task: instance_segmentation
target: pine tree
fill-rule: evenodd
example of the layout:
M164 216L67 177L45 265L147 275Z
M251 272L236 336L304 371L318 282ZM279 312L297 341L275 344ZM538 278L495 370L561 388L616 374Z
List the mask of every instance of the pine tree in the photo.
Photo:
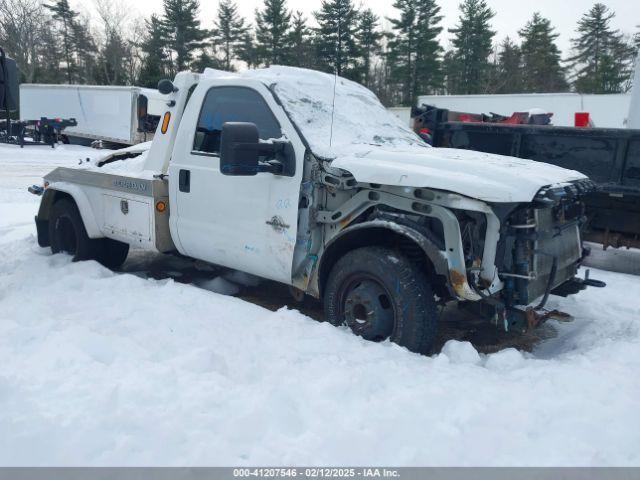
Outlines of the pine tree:
M451 93L469 94L485 92L488 88L488 79L491 68L489 57L492 51L492 39L495 34L490 27L490 20L496 15L488 6L485 0L464 0L460 5L461 14L458 25L448 31L454 34L452 41L453 49L447 58L447 80Z
M357 79L358 74L357 63L359 52L355 37L357 28L358 13L351 0L323 0L319 11L313 13L319 26L315 30L315 45L318 65L319 69L352 79Z
M256 24L255 33L257 42L256 46L258 57L262 63L268 66L272 64L285 64L289 63L290 57L290 46L288 42L291 26L291 12L287 9L285 0L264 0L264 10L256 10Z
M231 0L222 0L219 5L218 9L217 18L214 23L214 29L213 34L214 44L222 53L222 60L221 65L223 69L230 71L234 69L232 61L239 58L239 51L246 38L246 34L249 29L245 24L245 20L239 14L237 10L237 5Z
M537 11L530 20L518 33L522 40L521 50L522 58L522 69L524 92L542 93L567 91L568 85L565 78L563 69L560 64L561 60L561 53L555 42L559 35L553 31L550 20L542 17Z
M311 32L307 25L307 20L300 11L296 11L292 16L291 23L291 28L289 34L288 43L290 46L291 59L290 57L290 65L301 67L313 67L315 63L311 41Z
M495 86L492 92L501 94L516 93L523 93L522 53L519 46L512 42L510 38L506 37L500 45L498 53L498 60L497 71L495 77Z
M359 14L357 30L358 44L362 64L361 65L362 72L361 81L365 86L370 87L371 83L372 63L375 55L379 54L381 50L381 40L383 35L379 30L378 22L379 18L373 13L371 9L366 9Z
M198 0L163 0L164 13L161 23L167 39L167 47L175 53L175 67L176 71L188 69L192 61L194 50L201 48L205 45L204 41L207 36L207 32L200 27L200 20L198 19L199 5Z
M405 105L412 105L415 101L418 93L429 93L435 87L439 86L441 82L441 57L442 51L437 38L442 29L439 25L442 17L439 13L441 8L432 0L425 0L420 4L412 0L396 0L393 6L400 11L400 19L389 18L394 33L389 42L389 59L391 78L392 82L400 86L401 94L400 102Z
M442 30L440 23L443 17L440 14L440 9L435 0L423 0L418 12L417 23L417 37L416 76L415 89L412 99L414 103L417 99L417 95L423 92L431 93L442 86L443 79L442 66L442 56L443 50L438 39L438 37Z
M577 31L579 37L572 39L573 55L569 60L574 71L574 86L577 91L583 93L617 93L623 91L632 73L633 51L632 47L625 42L619 31L611 28L610 21L616 14L607 8L604 4L597 3L579 20Z
M44 6L51 11L53 19L58 23L58 31L62 41L62 51L64 56L65 66L65 74L68 83L73 83L75 72L75 60L73 56L74 45L73 38L73 29L78 13L71 9L68 0L57 0L54 4Z
M212 55L208 48L204 48L192 63L192 70L199 72L203 72L207 68L220 69L220 61Z
M238 59L243 61L247 64L247 68L254 68L259 66L262 60L258 46L254 35L249 28L244 34L237 47L237 53Z
M46 25L42 32L41 43L42 50L40 51L38 65L33 81L36 83L60 83L65 81L63 73L60 69L60 58L63 54L62 47L57 40L53 20L49 18L46 21Z
M109 32L104 45L101 50L99 58L100 68L97 75L99 84L114 85L122 85L126 83L126 73L124 69L127 57L129 53L127 44L120 36L117 32Z
M76 82L81 83L109 83L99 79L97 74L98 66L97 58L98 56L98 47L90 31L90 22L89 18L85 18L74 21L71 25L73 51L75 62Z
M159 80L168 76L168 60L166 50L166 45L164 35L164 31L161 20L155 15L151 15L150 19L145 21L147 32L141 47L145 57L140 74L140 84L146 87L155 88Z

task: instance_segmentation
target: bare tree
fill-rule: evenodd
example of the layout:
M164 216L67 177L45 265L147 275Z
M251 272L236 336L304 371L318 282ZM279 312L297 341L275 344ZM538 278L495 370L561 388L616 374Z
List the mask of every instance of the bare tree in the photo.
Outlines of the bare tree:
M7 54L16 60L19 71L26 82L34 82L40 62L40 49L46 29L50 28L47 22L48 16L39 0L0 0L0 42Z

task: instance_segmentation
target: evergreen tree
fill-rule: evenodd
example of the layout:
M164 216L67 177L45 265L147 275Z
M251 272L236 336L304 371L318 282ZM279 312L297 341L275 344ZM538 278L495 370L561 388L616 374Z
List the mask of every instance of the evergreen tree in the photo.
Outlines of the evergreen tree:
M151 15L150 19L145 21L147 34L142 43L141 47L145 57L140 74L140 84L146 87L155 88L159 80L166 77L169 73L167 70L168 64L168 60L165 48L164 30L161 20L155 15Z
M296 11L292 16L288 42L290 46L291 52L290 64L293 66L304 67L313 67L315 62L311 40L311 32L307 25L307 20L300 11Z
M50 5L44 6L51 11L53 19L58 23L58 33L62 40L62 52L64 56L65 66L65 75L68 83L73 83L75 72L75 60L73 57L74 44L73 37L73 28L75 24L75 20L78 15L78 13L71 9L68 0L58 0Z
M443 17L440 14L440 9L435 0L423 0L418 12L417 23L417 46L418 46L416 58L416 89L413 95L413 102L417 101L417 94L424 92L432 92L441 87L443 82L442 63L442 56L443 50L437 38L442 31L442 27L439 25Z
M507 36L499 46L497 71L495 77L495 87L492 92L501 94L516 93L522 93L524 88L523 84L522 57L520 47L513 42Z
M522 40L521 50L522 58L522 71L524 92L535 92L539 93L567 91L568 85L565 79L563 69L560 64L561 60L561 53L555 42L559 35L553 31L550 21L536 12L531 20L518 32Z
M54 28L52 18L46 19L46 26L42 32L42 49L39 56L35 75L33 81L37 83L52 83L57 84L65 81L64 72L61 71L59 60L63 54L62 47L57 40L56 36L56 32Z
M222 60L221 65L223 69L230 71L234 69L232 64L233 60L238 59L241 48L246 39L246 35L249 29L245 24L245 20L239 14L237 10L237 5L231 0L221 0L218 9L217 18L214 23L214 30L213 34L214 44L222 53Z
M98 55L98 48L90 31L90 22L88 18L74 21L71 25L73 52L75 71L75 77L74 82L83 83L107 83L98 79L97 71L98 67L97 57Z
M485 0L464 0L460 5L461 14L458 25L448 31L454 34L452 41L453 49L447 59L447 76L448 84L451 89L449 93L471 94L485 92L488 88L488 81L491 65L489 60L492 50L492 39L495 34L490 27L490 20L496 15L488 6Z
M264 8L262 11L256 10L256 26L255 33L257 42L256 46L258 57L262 63L268 66L272 64L288 64L290 59L290 50L289 37L291 26L291 12L287 9L285 0L264 0Z
M351 0L323 0L319 11L313 13L319 26L315 30L315 45L318 65L319 69L352 79L356 79L358 75L358 67L357 63L359 52L355 37L357 30L358 13Z
M164 13L161 23L167 39L167 47L175 53L175 65L176 71L188 69L192 61L194 50L201 48L205 45L204 41L207 36L207 32L200 27L200 22L198 18L199 6L198 0L163 0Z
M212 55L208 48L204 48L197 57L192 64L192 70L199 72L203 72L207 68L220 69L220 61Z
M127 44L117 32L109 32L104 45L101 50L99 57L100 68L98 74L98 81L100 84L113 85L121 85L125 84L127 80L126 75L125 66L129 53Z
M248 68L254 68L259 66L262 60L261 53L259 49L254 35L249 28L244 34L238 45L237 52L238 58L246 63Z
M383 35L378 28L378 17L373 13L371 9L366 9L359 14L357 31L358 43L362 63L361 67L362 71L362 75L361 79L363 84L369 88L371 84L372 64L374 56L380 53L381 49L381 40Z
M610 21L616 15L603 4L597 3L578 21L577 38L572 39L573 55L569 60L574 71L574 86L577 91L583 93L617 93L623 91L632 73L633 51L632 47L625 42L618 30L613 30L610 25Z
M419 93L428 93L441 84L441 58L442 50L436 38L442 30L439 24L443 17L439 14L440 8L434 0L425 0L419 4L413 0L396 0L393 6L400 11L400 18L390 20L394 34L389 41L389 58L391 81L400 86L401 94L400 102L405 105L413 105Z

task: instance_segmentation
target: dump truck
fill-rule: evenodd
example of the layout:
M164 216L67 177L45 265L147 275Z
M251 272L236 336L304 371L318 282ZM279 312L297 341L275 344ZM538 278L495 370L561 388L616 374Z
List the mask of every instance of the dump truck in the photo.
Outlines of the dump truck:
M582 231L585 240L601 244L605 248L640 248L640 130L627 128L583 128L528 124L518 125L464 120L474 114L451 111L430 106L415 109L415 126L428 131L429 141L433 146L465 149L507 155L544 162L579 171L587 175L596 184L596 188L584 197L586 222Z
M518 331L533 328L554 314L544 307L550 295L571 295L589 286L604 286L596 280L576 276L584 254L579 230L584 218L583 196L593 189L593 182L579 172L528 160L463 150L430 147L382 106L374 94L364 87L340 77L298 68L274 66L235 74L208 69L202 73L182 72L158 85L166 106L152 142L105 154L75 168L57 168L44 177L44 184L30 189L42 197L36 221L39 245L72 255L74 260L96 260L113 269L123 264L131 246L167 254L177 254L279 282L322 301L327 322L347 326L357 335L372 341L391 340L415 352L430 353L436 338L439 304L456 301L501 328Z

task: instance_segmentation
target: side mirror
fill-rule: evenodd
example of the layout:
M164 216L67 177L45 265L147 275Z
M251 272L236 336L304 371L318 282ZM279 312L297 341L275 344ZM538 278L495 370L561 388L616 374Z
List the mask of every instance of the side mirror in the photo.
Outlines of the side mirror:
M173 84L171 80L165 79L163 79L158 82L157 90L158 88L159 93L163 94L164 95L169 94L175 92L179 91L178 90Z
M220 149L220 170L222 174L227 175L249 176L258 174L259 135L258 130L255 124L246 122L226 122L222 126Z
M251 176L261 172L265 172L285 176L294 176L296 167L295 150L289 141L275 140L268 142L260 142L258 129L254 123L242 122L227 122L222 125L220 144L220 172L225 175Z

